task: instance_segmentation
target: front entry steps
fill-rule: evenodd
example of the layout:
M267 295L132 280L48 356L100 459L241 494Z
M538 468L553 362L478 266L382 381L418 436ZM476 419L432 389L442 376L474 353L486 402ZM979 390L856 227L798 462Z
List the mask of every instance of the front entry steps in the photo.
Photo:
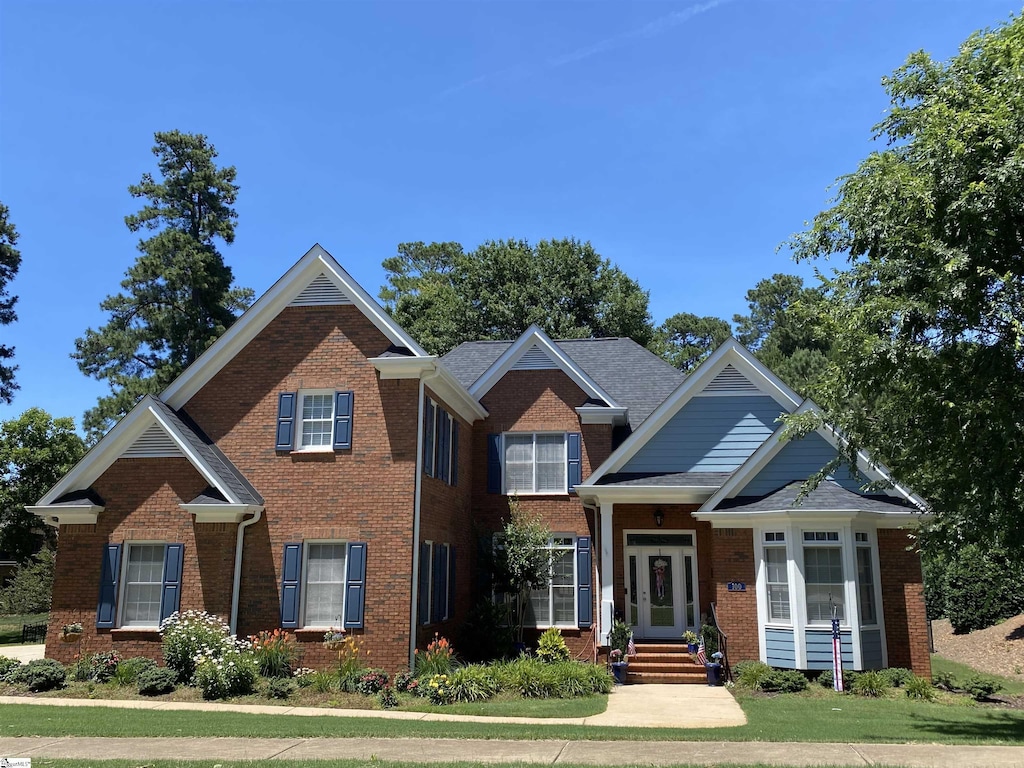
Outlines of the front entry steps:
M707 676L704 667L697 664L683 643L649 642L636 642L637 655L629 659L627 683L634 684L650 683L671 684L707 684Z

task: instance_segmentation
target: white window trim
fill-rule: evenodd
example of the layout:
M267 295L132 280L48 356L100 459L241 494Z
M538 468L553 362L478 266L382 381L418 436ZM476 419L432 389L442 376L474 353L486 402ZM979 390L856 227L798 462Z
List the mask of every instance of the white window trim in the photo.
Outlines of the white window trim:
M854 529L854 548L855 556L858 549L868 549L871 554L872 580L872 590L875 608L875 621L871 623L860 623L861 629L876 629L883 625L882 613L883 609L881 594L879 559L879 554L877 542L877 538L871 531ZM866 542L856 541L856 534L864 534L868 537ZM858 611L858 621L860 616L860 595L858 582L857 587Z
M166 569L166 546L168 542L153 540L133 540L123 542L121 557L117 609L117 627L132 630L141 630L158 629L161 622L159 615L159 606L157 620L153 623L143 623L126 624L124 616L127 606L126 602L128 586L128 578L127 574L129 559L129 552L132 547L147 546L159 546L164 548L162 561L160 582L161 586L161 604L163 595L163 574Z
M575 533L553 533L547 544L548 552L563 551L570 551L573 575L572 581L573 597L573 615L571 621L548 623L539 623L523 626L544 630L552 627L561 628L578 628L578 603L579 583L578 564L576 555L578 544L578 537ZM548 612L549 618L554 616L554 586L553 579L548 584ZM571 544L564 544L554 545L556 539L571 539ZM529 604L529 596L526 600Z
M793 624L793 611L792 598L793 586L790 578L789 567L791 560L788 546L789 542L783 531L766 531L763 533L783 533L784 539L780 541L767 541L767 536L763 534L760 558L764 572L764 584L763 593L765 597L766 623L774 626L791 628ZM779 582L768 582L768 564L766 554L768 550L782 550L785 560L785 566L787 594L789 606L789 619L775 619L771 617L771 601L768 587L772 584L779 584Z
M568 432L560 431L511 431L502 433L500 458L502 475L501 480L502 494L508 496L545 496L568 495ZM537 456L536 449L536 436L561 435L563 439L563 457L561 477L561 486L559 490L528 491L520 490L510 491L508 487L506 467L506 439L508 435L520 436L531 435L533 439L533 485L536 489Z
M348 541L332 539L312 539L303 541L303 555L300 586L301 584L300 629L328 630L332 628L341 629L344 625L344 615L347 586L348 558ZM308 590L308 581L309 551L311 545L339 545L344 548L345 556L341 586L341 612L337 624L320 625L316 624L306 624L306 613Z
M424 458L429 454L432 458L430 472L424 471L427 476L440 480L453 487L452 477L457 471L454 465L454 445L456 417L449 408L430 397L425 398L433 410L433 419L429 441L426 434L426 421L424 421L424 437L423 454ZM442 477L439 466L441 455L439 451L440 443L439 437L443 420L441 415L443 411L448 417L448 455L447 459L448 473L447 477ZM427 411L425 407L424 411L425 415Z
M857 608L856 601L850 602L850 571L851 565L848 553L850 536L834 526L813 526L800 529L798 542L801 561L801 578L803 590L802 602L805 628L812 629L826 627L831 628L831 619L826 621L818 619L811 620L808 613L806 567L804 556L806 548L831 548L839 551L843 582L843 615L840 621L840 628L850 629L855 624L851 620L851 608ZM819 533L817 532L836 533L836 540L819 540L807 541L804 537L805 533ZM856 573L852 573L854 586L856 582Z
M334 453L336 410L336 389L320 389L309 389L299 390L296 394L296 414L294 431L293 452L300 453ZM327 445L306 446L302 444L304 418L303 420L304 401L307 396L328 395L331 404L330 425L330 439Z

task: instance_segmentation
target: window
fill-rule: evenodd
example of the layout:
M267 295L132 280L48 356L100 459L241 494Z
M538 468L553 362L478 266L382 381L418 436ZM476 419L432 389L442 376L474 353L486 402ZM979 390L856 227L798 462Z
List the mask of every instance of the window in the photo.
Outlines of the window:
M504 438L504 483L505 493L537 493L567 493L566 437L565 433L550 434L536 433L505 433Z
M856 533L857 584L860 621L862 625L869 625L877 623L873 569L872 552L866 533Z
M833 531L804 532L804 574L808 620L811 623L830 623L832 618L832 606L836 606L836 615L841 620L845 620L845 586L838 532Z
M316 390L280 393L275 449L279 451L298 451L310 452L352 449L353 391Z
M121 626L130 627L157 627L161 621L160 611L163 583L165 544L129 544L126 557Z
M551 539L548 548L551 553L552 577L550 583L545 587L533 590L528 603L526 625L539 627L560 626L577 626L576 617L576 549L574 536L556 536Z
M424 624L446 621L451 617L454 589L454 547L446 543L428 542L421 543L418 607L419 623Z
M765 542L764 553L766 588L768 607L768 620L789 623L791 619L788 572L788 562L784 532L765 532L764 537ZM767 546L769 542L773 544L781 543L783 546Z
M337 627L342 625L347 546L343 543L307 543L304 585L305 602L303 626L316 627Z
M301 393L301 427L299 438L298 449L330 448L333 443L334 399L333 393L325 392L321 393Z
M458 453L459 425L456 419L437 403L428 397L424 411L423 472L430 477L435 477L453 486L457 485L458 471Z

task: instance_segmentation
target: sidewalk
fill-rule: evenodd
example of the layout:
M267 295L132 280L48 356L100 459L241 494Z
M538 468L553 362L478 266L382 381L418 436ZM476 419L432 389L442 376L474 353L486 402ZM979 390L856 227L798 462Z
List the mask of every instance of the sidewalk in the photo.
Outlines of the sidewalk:
M477 764L528 762L550 764L620 765L625 764L671 765L680 763L698 765L760 764L782 766L911 766L917 768L1005 768L1024 766L1024 747L736 742L672 742L528 741L429 739L348 739L326 738L298 739L213 738L104 738L0 737L0 757L163 760L302 760L338 758L365 760L398 760L427 763L461 761Z

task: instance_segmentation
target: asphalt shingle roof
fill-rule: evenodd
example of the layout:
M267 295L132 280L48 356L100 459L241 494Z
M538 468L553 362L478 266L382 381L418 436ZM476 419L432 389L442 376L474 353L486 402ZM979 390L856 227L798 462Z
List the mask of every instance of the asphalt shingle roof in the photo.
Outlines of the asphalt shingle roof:
M605 475L596 482L600 486L610 485L623 486L657 486L710 487L719 488L730 477L730 473L702 472L660 473L637 473L622 472Z
M634 430L682 382L684 375L666 362L629 338L613 338L559 340L554 343L621 406L627 407L630 425ZM464 343L441 358L441 362L467 389L512 345L513 341L480 341Z
M715 509L721 510L730 509L748 512L763 512L792 510L825 511L858 510L872 512L892 513L901 510L913 510L917 508L904 501L884 495L862 495L843 488L833 481L825 480L799 502L798 498L804 481L795 481L769 494L762 496L740 496L722 501Z

